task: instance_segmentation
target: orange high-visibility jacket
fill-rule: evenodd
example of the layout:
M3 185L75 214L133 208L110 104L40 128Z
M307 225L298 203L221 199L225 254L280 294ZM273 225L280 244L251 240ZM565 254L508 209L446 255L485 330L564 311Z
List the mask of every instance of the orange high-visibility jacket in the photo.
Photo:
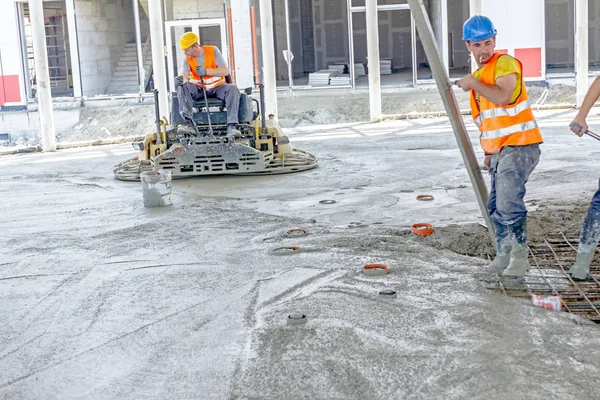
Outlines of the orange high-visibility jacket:
M481 133L480 142L486 154L498 153L504 146L520 146L544 142L529 103L525 83L521 75L521 92L513 104L502 106L495 104L480 95L478 103L475 90L471 90L470 97L470 104L473 118ZM489 62L482 67L479 81L489 85L495 85L495 65L500 56L509 56L496 53ZM520 66L522 71L522 65L519 61Z
M204 53L204 67L207 69L213 69L218 67L215 60L214 53L214 46L203 45ZM205 90L211 90L221 85L226 83L225 77L215 77L207 75L203 77L205 85ZM190 57L186 56L186 59L190 68L191 81L201 87L201 83L199 75L196 72L196 68L198 65L197 61L195 57Z

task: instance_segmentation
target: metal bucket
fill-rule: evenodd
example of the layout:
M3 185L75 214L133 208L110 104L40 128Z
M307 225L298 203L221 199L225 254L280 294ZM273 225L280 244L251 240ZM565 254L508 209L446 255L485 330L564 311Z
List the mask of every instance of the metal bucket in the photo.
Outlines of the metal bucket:
M140 175L142 186L144 206L147 207L160 207L172 205L171 198L171 187L172 177L170 171L160 170L157 172L152 171L146 172L142 172Z

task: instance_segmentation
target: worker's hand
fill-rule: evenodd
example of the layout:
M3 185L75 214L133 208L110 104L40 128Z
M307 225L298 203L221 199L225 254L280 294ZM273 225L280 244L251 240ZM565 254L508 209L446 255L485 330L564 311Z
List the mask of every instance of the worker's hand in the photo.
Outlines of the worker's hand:
M490 155L486 155L484 159L484 165L489 172L490 169L491 161L491 157Z
M588 126L585 120L585 118L580 118L576 117L570 124L569 127L571 131L581 137L584 133L588 131Z
M465 76L456 82L456 85L461 88L465 91L468 91L473 89L475 84L476 84L477 80L474 76L470 74Z
M197 66L195 70L198 75L202 77L203 76L207 75L207 71L206 70L203 66Z
M184 80L183 76L177 76L175 79L175 87L182 87L184 84Z

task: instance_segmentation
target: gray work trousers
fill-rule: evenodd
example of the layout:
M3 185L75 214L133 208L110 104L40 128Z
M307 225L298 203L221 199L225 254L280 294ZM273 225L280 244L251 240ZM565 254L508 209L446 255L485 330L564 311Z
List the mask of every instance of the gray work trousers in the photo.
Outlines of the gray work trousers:
M241 95L239 89L234 84L223 84L211 90L206 91L207 97L215 97L225 101L227 113L227 124L236 124L240 121L238 118L240 98ZM177 88L177 94L178 98L180 115L186 120L190 120L192 116L193 101L204 101L203 90L197 85L187 82L182 86Z
M531 173L539 162L540 153L539 144L533 144L522 146L504 146L500 152L491 155L490 169L491 179L491 189L488 201L488 209L493 222L505 225L511 225L526 216L527 210L524 201L526 190L525 186Z

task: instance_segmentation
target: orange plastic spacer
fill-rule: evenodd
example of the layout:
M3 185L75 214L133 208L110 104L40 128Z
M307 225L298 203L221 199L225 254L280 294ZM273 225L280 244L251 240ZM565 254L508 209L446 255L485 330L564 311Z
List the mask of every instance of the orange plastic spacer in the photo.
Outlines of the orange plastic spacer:
M364 270L379 269L385 270L386 273L389 273L389 269L387 265L383 264L368 264L363 267Z
M434 232L434 229L432 224L426 223L417 223L412 225L412 232L418 235L425 237L429 235Z
M289 235L293 235L302 236L307 234L308 233L306 229L302 228L295 228L287 231L288 236Z
M417 200L422 201L430 201L434 200L434 197L432 195L428 195L429 194L425 195L418 195L416 198Z

